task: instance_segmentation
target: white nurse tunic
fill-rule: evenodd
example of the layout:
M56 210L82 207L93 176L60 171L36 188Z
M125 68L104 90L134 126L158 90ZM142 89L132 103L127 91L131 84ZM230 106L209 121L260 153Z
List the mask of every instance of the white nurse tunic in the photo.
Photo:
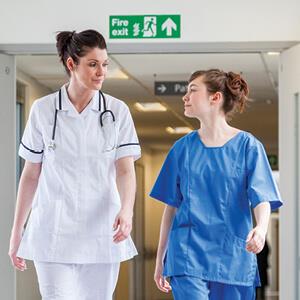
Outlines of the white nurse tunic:
M120 209L121 205L116 183L115 160L132 155L136 161L141 155L139 143L129 109L125 103L109 95L105 95L107 108L114 113L117 142L117 147L109 152L103 152L104 137L99 120L100 114L104 106L98 99L102 100L97 91L83 112L78 113L68 97L65 86L63 86L61 104L59 105L58 91L35 101L32 107L19 150L19 155L26 160L36 163L43 162L37 189L33 200L31 214L22 239L17 256L31 260L64 263L113 263L123 261L131 258L138 253L130 236L125 240L117 244L113 242L114 231L112 227L116 216ZM54 120L55 108L58 108L55 138L55 150L47 146L51 143Z

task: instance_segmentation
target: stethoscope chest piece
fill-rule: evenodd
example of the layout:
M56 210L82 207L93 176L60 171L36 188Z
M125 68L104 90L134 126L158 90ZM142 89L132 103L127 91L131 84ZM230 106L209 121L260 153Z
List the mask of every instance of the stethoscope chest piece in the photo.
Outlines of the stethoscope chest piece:
M51 140L49 143L48 148L49 151L54 150L56 149L56 145L54 141L55 140Z

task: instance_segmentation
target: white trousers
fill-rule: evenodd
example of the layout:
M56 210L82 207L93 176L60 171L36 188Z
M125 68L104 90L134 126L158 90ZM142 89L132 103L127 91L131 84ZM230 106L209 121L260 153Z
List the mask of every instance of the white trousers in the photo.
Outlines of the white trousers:
M117 282L119 271L120 263L106 264L102 263L96 264L68 264L44 262L38 262L34 261L38 279L40 292L43 300L112 300L113 293Z

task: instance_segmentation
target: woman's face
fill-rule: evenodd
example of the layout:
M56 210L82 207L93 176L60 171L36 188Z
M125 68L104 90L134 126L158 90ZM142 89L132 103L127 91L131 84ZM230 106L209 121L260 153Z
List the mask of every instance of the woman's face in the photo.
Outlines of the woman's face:
M71 78L76 80L76 82L86 89L95 90L100 90L102 86L104 80L106 76L108 64L108 57L106 49L92 48L84 56L79 58L79 64L74 64L72 69L70 70L71 74Z
M184 112L185 116L189 117L193 117L200 118L205 115L211 111L211 99L210 101L211 96L208 92L206 86L203 82L202 77L198 77L191 82L189 83L187 92L184 96L183 98L184 106Z

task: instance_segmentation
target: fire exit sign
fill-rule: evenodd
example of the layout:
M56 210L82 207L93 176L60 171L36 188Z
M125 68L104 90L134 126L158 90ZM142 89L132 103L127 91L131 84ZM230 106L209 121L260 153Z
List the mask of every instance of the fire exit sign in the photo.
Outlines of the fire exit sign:
M170 38L180 38L181 28L181 20L180 15L142 15L122 16L118 16L110 16L109 25L109 31L110 39L148 39L159 38L163 39Z

